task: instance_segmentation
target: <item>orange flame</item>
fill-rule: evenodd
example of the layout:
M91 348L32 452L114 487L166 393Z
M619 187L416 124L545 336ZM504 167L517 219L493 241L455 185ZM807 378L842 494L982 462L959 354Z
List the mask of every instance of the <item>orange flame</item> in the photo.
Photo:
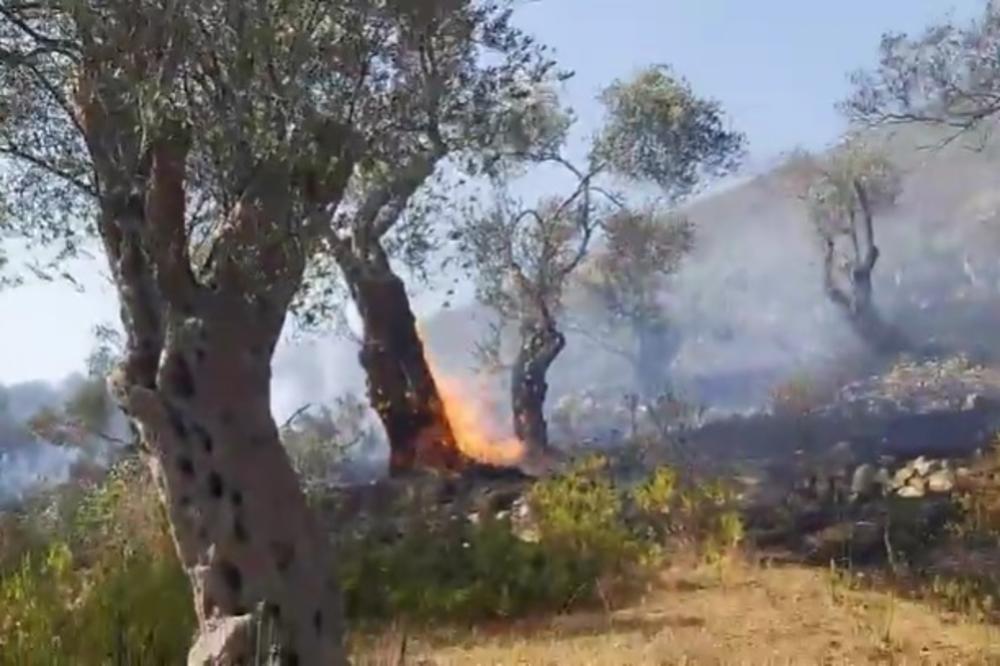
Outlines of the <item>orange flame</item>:
M485 387L474 387L455 377L446 375L437 367L425 344L424 350L425 358L441 398L444 410L459 448L468 457L483 463L499 466L513 466L522 460L525 450L524 444L514 436L500 437L492 435L499 429L488 414ZM423 338L418 328L418 336Z

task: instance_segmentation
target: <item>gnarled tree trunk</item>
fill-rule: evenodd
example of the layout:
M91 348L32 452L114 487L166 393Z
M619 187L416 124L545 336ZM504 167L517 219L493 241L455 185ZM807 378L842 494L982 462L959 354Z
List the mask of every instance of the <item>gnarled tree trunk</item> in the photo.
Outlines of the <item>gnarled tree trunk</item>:
M874 351L881 354L889 354L905 350L909 346L904 336L882 318L874 304L871 279L874 263L852 263L848 268L847 284L846 288L837 283L832 244L828 242L824 267L825 290L831 302L841 310L858 337Z
M865 189L860 182L855 181L853 186L861 211L860 219L852 212L849 224L853 251L845 271L846 288L837 283L834 240L830 238L825 239L824 273L824 285L826 293L832 302L845 312L848 321L859 337L877 353L888 354L899 352L909 348L909 342L902 333L883 319L877 310L873 300L872 277L880 252L875 242L873 217Z
M548 448L547 425L544 413L544 405L548 388L546 377L550 367L565 346L565 337L551 321L524 322L521 327L521 345L512 369L511 384L511 394L513 414L513 425L515 434L525 445L528 452L542 452Z
M199 634L190 655L189 664L248 664L269 656L255 654L258 645L279 645L279 663L320 665L347 663L341 646L342 614L330 548L305 500L270 413L270 360L280 327L264 324L250 306L213 304L188 316L171 315L153 386L144 385L126 371L115 374L114 389L126 411L136 420L168 513L179 557L192 582ZM268 638L254 635L261 622L269 631Z
M455 471L466 467L470 461L460 450L444 409L443 402L424 354L424 349L403 281L392 271L387 262L362 265L348 261L342 263L352 295L363 323L363 343L359 356L366 373L367 388L370 402L383 424L390 446L390 472L396 475L419 467Z
M280 237L268 244L255 236L255 220L279 213L265 204L287 201L287 189L267 176L247 188L256 198L237 206L215 240L219 256L205 282L195 279L187 250L184 173L187 147L183 128L163 128L154 140L143 175L123 175L107 147L121 146L121 136L105 130L101 107L91 98L82 100L83 120L103 177L98 224L118 290L128 339L126 359L109 377L109 389L136 427L169 519L178 556L191 582L199 629L187 663L195 666L249 664L269 657L255 653L258 647L275 647L278 663L323 666L346 663L340 597L327 538L308 507L270 412L271 360L289 304L302 276L305 256L292 252ZM267 636L255 635L261 625L267 628Z

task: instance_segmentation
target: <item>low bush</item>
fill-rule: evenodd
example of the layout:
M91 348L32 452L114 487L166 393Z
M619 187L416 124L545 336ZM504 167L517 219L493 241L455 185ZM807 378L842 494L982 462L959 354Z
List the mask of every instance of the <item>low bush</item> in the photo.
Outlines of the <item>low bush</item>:
M30 540L7 546L20 549L19 559L8 558L0 580L0 666L123 664L140 666L183 663L195 622L185 575L176 560L164 518L144 468L131 458L115 467L105 482L80 494L77 503L68 507L57 501L48 507L58 516L39 527L37 523ZM42 537L48 537L48 545L41 546Z
M362 619L406 618L412 620L470 620L516 616L539 611L565 609L568 605L608 599L602 583L626 580L625 574L640 572L652 546L630 531L623 520L622 497L606 473L607 462L602 458L591 458L566 474L535 484L526 498L534 522L532 539L515 529L510 517L486 516L478 522L459 521L418 525L390 544L368 536L349 543L341 550L342 572L349 615Z
M564 610L575 604L609 602L609 595L646 580L669 538L682 536L703 541L712 553L738 544L742 525L730 505L732 497L722 484L683 485L672 468L661 468L631 492L615 486L604 458L594 456L563 475L534 484L524 499L532 523L531 536L507 514L483 515L480 520L420 520L388 541L374 531L354 533L339 542L338 564L351 623L461 621L515 617L537 612ZM136 459L121 462L102 483L56 496L16 522L33 528L19 544L6 543L0 582L0 666L129 664L138 666L182 663L195 623L186 577L177 562L166 521L147 471Z
M682 480L673 467L659 467L646 480L631 491L631 500L635 508L635 520L648 538L664 543L669 540L675 548L696 548L710 562L732 551L742 543L745 535L744 521L737 505L737 495L730 485L720 480Z

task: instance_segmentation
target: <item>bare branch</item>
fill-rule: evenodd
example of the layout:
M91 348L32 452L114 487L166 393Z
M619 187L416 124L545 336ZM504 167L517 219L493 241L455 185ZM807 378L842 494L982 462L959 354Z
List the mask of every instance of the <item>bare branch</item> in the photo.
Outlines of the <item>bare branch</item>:
M41 47L51 52L59 53L70 58L75 62L79 62L80 56L78 45L72 42L43 34L34 28L23 18L19 15L19 11L37 8L37 3L6 3L0 6L0 16L5 18L28 38L35 42Z
M306 403L306 404L297 409L282 425L280 429L282 431L286 430L297 420L312 407L312 403Z
M6 155L17 160L21 160L41 169L71 185L82 193L92 198L97 196L97 190L92 184L88 184L72 174L54 165L49 161L32 154L25 150L9 144L0 148L0 155Z

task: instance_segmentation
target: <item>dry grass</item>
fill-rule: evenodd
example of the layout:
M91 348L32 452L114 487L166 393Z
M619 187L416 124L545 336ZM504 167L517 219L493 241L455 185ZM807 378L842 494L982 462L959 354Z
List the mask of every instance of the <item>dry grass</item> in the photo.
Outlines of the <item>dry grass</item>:
M826 571L793 566L764 567L729 561L723 569L679 565L663 573L661 582L642 602L616 611L579 613L551 619L483 627L471 631L439 630L408 637L406 664L413 666L564 665L585 666L706 664L1000 664L1000 633L996 628L977 624L881 593L849 590ZM386 659L386 640L383 635L380 648L359 649L357 664L395 663Z

